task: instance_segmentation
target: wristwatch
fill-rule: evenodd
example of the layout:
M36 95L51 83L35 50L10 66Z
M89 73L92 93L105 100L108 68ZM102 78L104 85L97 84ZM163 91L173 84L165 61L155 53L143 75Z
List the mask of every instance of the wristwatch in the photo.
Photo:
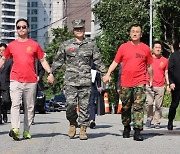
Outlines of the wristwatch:
M51 72L52 71L48 72L48 77L50 74L54 74Z

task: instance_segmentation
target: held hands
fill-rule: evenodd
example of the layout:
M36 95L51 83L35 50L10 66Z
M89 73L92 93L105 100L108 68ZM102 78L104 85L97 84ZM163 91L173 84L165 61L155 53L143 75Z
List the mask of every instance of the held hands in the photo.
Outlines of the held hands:
M53 74L49 74L47 78L47 82L51 84L55 83L54 82L54 78Z
M109 82L110 82L111 79L110 74L106 73L105 76L104 75L102 79L104 83Z
M175 89L175 84L173 83L171 84L170 85L170 89L173 90Z

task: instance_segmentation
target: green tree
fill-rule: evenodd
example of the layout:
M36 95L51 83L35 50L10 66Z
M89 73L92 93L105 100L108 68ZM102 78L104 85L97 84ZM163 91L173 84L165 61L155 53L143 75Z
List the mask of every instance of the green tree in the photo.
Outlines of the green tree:
M172 52L174 51L173 46L175 42L176 39L179 39L180 35L180 22L179 18L180 10L180 1L170 0L160 0L160 1L155 3L154 9L156 10L156 17L153 28L153 33L154 39L159 38L157 39L161 39L164 45L164 47L168 52Z
M67 40L73 37L73 33L68 31L68 28L66 27L62 28L58 28L52 29L52 34L54 37L54 38L51 43L47 46L45 50L46 54L46 58L50 65L52 64L53 60L56 55L59 48L63 41ZM53 85L54 86L51 86L45 82L44 83L46 87L48 87L47 93L50 95L57 93L59 93L63 87L63 81L64 71L64 67L59 68L61 69L56 70L58 71L54 74L55 77L55 81ZM48 75L44 76L44 80L46 80L47 76Z

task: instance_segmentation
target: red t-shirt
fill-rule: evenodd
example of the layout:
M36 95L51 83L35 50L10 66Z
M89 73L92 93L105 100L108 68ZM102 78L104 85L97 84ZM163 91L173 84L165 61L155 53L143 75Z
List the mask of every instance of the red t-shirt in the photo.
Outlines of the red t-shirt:
M119 48L115 57L114 61L118 63L122 62L122 72L120 80L121 80L121 86L126 87L133 87L142 84L146 84L146 80L147 66L149 66L152 62L152 56L150 50L150 48L145 44L141 42L139 45L133 45L129 40L129 42L122 44Z
M42 59L44 55L44 53L38 43L31 39L29 39L25 42L20 42L17 40L12 41L8 46L5 51L4 53L4 57L8 59L9 58L13 58L13 65L11 70L10 77L11 80L15 80L21 82L25 82L30 83L37 82L37 76L35 72L35 58L40 59Z
M156 87L160 87L164 86L165 80L165 71L168 70L168 59L166 59L166 58L162 56L159 58L157 58L153 56L153 61L152 65L153 69L153 86ZM147 73L148 79L149 82L149 76Z

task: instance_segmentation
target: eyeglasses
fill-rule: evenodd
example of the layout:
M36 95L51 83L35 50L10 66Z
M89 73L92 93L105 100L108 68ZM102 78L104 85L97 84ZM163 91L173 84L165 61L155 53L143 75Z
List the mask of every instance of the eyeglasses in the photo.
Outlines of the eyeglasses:
M17 26L17 30L22 29L20 28L25 29L28 27L25 25L21 25L23 26Z

